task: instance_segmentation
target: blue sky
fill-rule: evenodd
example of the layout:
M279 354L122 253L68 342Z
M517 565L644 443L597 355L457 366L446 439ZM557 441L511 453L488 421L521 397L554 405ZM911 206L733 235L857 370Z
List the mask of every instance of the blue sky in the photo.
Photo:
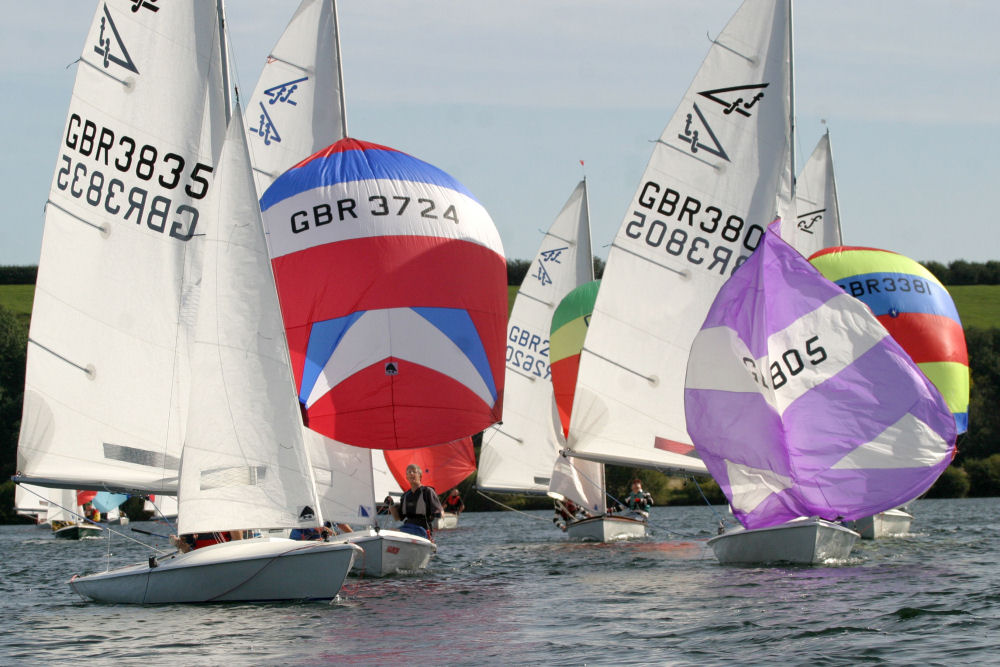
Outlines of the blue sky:
M340 0L339 9L350 135L408 152L453 174L487 207L498 226L509 258L532 259L547 228L584 172L589 180L594 253L605 257L658 136L675 109L714 37L739 5L738 0ZM831 131L845 243L890 249L920 260L1000 260L1000 238L990 196L1000 183L1000 51L994 34L1000 23L1000 4L992 0L797 0L794 5L798 168L827 128ZM0 265L38 263L44 206L51 181L79 53L97 2L85 0L0 0L4 15L0 35L7 57L0 61L2 156L0 163ZM299 0L229 0L227 10L238 81L245 97L252 91L262 64Z

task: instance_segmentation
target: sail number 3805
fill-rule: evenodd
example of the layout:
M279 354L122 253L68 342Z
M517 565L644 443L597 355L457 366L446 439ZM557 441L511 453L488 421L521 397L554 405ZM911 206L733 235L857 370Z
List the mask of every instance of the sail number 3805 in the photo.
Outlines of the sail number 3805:
M814 336L805 341L805 355L798 348L790 348L781 353L779 357L769 365L771 388L776 390L788 383L790 377L798 376L806 367L807 362L810 366L815 366L827 360L828 356L824 348L818 344L820 336ZM766 389L768 385L766 376L757 368L755 360L749 357L743 357L742 360L754 381Z

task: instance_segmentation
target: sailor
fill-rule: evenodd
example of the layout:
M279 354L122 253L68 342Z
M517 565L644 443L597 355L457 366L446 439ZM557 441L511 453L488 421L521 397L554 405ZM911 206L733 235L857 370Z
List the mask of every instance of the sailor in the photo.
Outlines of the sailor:
M436 492L432 487L421 485L422 471L418 465L410 464L406 469L406 478L410 485L410 489L403 494L399 504L390 506L389 510L395 519L402 520L404 524L401 530L406 530L408 526L415 526L424 530L430 540L432 533L431 529L434 518L442 517L443 508Z
M444 511L458 515L465 510L464 503L457 488L453 488L445 498L444 505Z
M641 480L636 478L631 481L631 493L626 497L625 502L629 510L636 511L640 511L644 512L653 506L653 500L651 495L643 490Z

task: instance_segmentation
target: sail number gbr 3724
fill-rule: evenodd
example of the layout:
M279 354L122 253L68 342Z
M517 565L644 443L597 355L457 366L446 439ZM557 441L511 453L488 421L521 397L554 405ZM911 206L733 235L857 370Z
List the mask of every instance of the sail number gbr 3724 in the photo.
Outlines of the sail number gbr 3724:
M192 165L177 153L160 150L149 144L140 145L134 139L73 113L69 118L63 144L69 150L61 155L55 182L56 188L106 214L139 224L182 241L190 240L194 235L198 220L198 210L188 204L175 202L170 196L176 191L183 194L182 200L200 200L207 195L212 167L199 162ZM136 180L148 183L144 188L138 184L127 186L123 179ZM157 185L160 193L153 190Z
M677 190L663 187L652 181L647 181L641 188L637 200L638 207L646 210L633 210L631 219L625 227L625 235L706 270L726 275L736 269L758 245L765 231L757 224L746 224L742 217L688 195L683 195Z

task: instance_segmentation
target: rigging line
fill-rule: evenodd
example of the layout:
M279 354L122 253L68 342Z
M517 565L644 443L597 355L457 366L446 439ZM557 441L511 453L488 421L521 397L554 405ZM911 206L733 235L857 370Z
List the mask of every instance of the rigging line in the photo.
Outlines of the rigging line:
M685 279L690 278L690 273L686 270L679 270L650 258L635 251L629 249L614 242L612 242L611 247L631 255L674 273Z
M80 520L95 526L110 533L112 532L124 538L156 551L161 554L165 554L169 552L160 550L140 540L138 540L118 531L112 530L109 526L105 526L93 521L86 517L79 514L74 510L67 508L36 492L24 484L20 484L21 488L40 498L47 500L50 505L54 505Z
M535 516L509 506L483 493L477 489L477 494L491 501L507 510L522 514L527 517L530 518L547 522L549 521L542 517Z
M712 163L693 154L690 150L682 148L666 142L661 139L657 139L652 143L658 143L673 149L685 156L702 163L717 171L721 170L720 166Z
M647 376L639 372L629 368L591 350L584 346L582 350L606 362L644 379L651 384L655 385L658 379L654 376Z
M93 379L95 372L93 368L89 367L84 367L70 360L44 345L29 337L27 342L31 343L59 359L85 373L89 378Z
M708 506L719 521L720 526L725 526L727 522L717 511L714 507L708 500L697 480L694 476L689 476L689 477L695 485L706 504Z
M97 225L77 215L56 203L49 198L46 202L47 205L51 205L72 218L97 230L106 235L109 231L108 225Z

